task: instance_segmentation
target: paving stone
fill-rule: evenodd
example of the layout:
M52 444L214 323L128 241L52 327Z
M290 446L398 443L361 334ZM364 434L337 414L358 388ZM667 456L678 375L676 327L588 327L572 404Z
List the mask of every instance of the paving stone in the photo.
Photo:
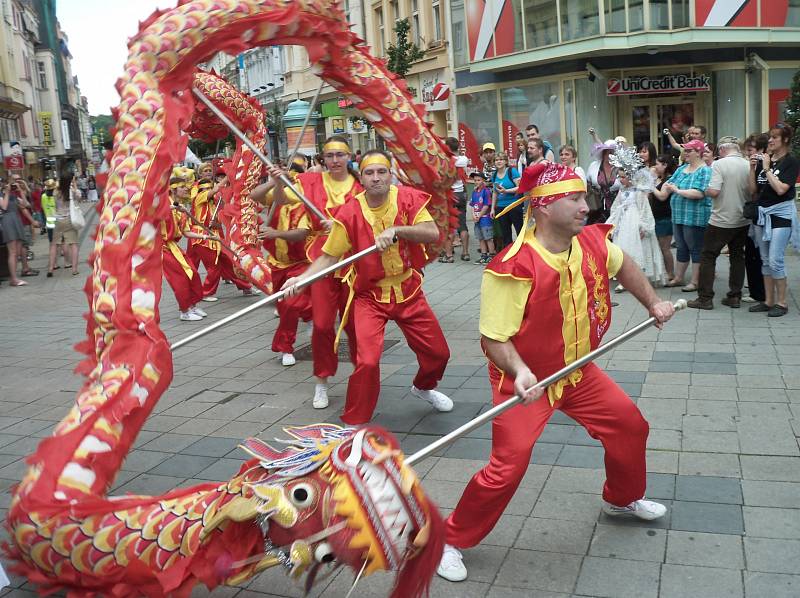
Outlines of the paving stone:
M467 437L456 440L446 451L445 455L450 458L479 459L488 462L489 456L491 452L491 440L482 438L471 438ZM435 441L439 437L433 436L430 441Z
M736 534L741 535L744 531L744 525L740 506L734 505L683 501L676 500L672 502L671 529L725 534Z
M773 456L760 456L742 455L740 459L742 466L742 477L746 479L773 481L777 481L800 482L800 458L795 457Z
M598 524L592 537L589 552L590 556L659 562L663 561L666 542L666 530L628 527Z
M701 596L705 598L731 598L742 597L744 593L741 572L727 569L668 564L662 566L659 597L664 598L683 598L687 596Z
M166 433L159 436L143 446L143 450L177 453L182 451L188 447L203 439L201 435L178 434L174 433Z
M192 455L179 454L172 455L166 460L149 470L149 473L157 475L177 477L181 476L186 477L194 477L200 472L216 461L213 457L207 457Z
M736 363L736 358L735 354L728 352L712 352L694 351L693 356L695 362L710 363Z
M748 570L772 573L784 573L797 574L800 560L800 541L794 540L757 538L744 537L745 556Z
M527 519L514 544L514 548L581 555L586 554L596 525L592 522L545 519L531 517Z
M742 475L739 463L739 456L735 454L713 453L699 453L681 452L680 456L679 471L680 475L697 475L740 478Z
M601 503L599 494L589 494L574 492L566 494L562 491L555 491L544 489L540 494L532 515L537 517L595 522L600 509Z
M675 498L675 475L670 474L652 473L647 473L647 481L646 496L651 499L662 499L671 500Z
M691 373L693 370L693 363L690 361L657 361L653 360L648 368L649 372L685 373Z
M756 506L794 508L800 505L800 484L789 482L743 480L741 482L745 505Z
M605 452L602 447L566 445L559 455L556 464L560 466L596 469L604 466L604 456Z
M530 461L532 463L547 465L551 465L555 464L564 446L560 444L553 444L537 442L534 446Z
M731 375L735 375L738 373L736 365L731 363L712 363L694 362L690 371L694 374L708 374Z
M746 532L748 536L757 537L795 539L800 539L800 509L796 508L791 509L762 507L756 507L744 506L743 511Z
M589 596L616 598L654 598L658 595L659 573L659 564L631 561L619 559L592 557L585 557L576 588L577 593Z
M798 444L790 423L783 418L771 418L752 416L742 416L737 424L739 440L742 453L761 455L788 455L795 456L800 455Z
M800 575L769 574L765 573L745 571L744 576L745 598L761 598L765 597L774 598L796 598L800 593Z
M117 488L116 493L118 495L132 494L137 495L158 495L175 489L181 486L186 477L177 477L162 475L158 475L151 473L142 473L123 485Z
M744 569L744 564L742 538L736 535L689 532L674 530L669 530L667 536L667 543L666 562L670 563L687 565L736 569Z
M729 453L739 453L739 437L736 432L728 431L720 431L689 429L684 429L682 437L682 449L686 451L698 452Z
M519 588L513 588L496 585L492 585L485 598L519 598L521 593ZM537 590L532 590L528 589L525 593L526 598L569 598L574 595L568 593L552 592Z
M148 471L172 456L172 453L146 450L133 450L127 456L122 467L122 471L130 471L143 473Z
M223 457L238 447L242 440L234 438L214 437L205 437L181 450L181 453L189 455L195 455L213 457ZM242 452L243 457L246 454Z
M564 492L599 493L602 491L603 484L605 480L605 471L602 469L586 469L582 468L554 466L544 487L549 491L554 492L560 491Z
M679 475L676 479L676 487L675 498L680 501L688 501L733 504L743 504L740 482L738 479L727 477L701 476L691 476Z
M504 514L500 518L492 530L481 542L481 544L509 547L513 546L524 524L528 519L528 516Z
M581 557L572 555L515 549L511 549L494 582L500 585L521 588L527 588L561 592L571 592L575 584L581 565Z

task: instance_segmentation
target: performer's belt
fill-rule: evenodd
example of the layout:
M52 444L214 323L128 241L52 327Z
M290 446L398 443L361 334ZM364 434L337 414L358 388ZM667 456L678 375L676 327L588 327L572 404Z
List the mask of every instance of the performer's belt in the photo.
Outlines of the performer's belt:
M547 387L547 395L551 406L554 406L562 397L565 386L570 385L574 387L582 380L583 373L581 369L579 368L567 376L560 379Z

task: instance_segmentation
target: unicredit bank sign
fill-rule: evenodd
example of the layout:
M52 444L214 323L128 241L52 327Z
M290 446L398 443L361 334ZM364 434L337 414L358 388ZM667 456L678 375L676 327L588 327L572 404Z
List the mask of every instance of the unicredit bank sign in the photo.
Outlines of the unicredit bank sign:
M607 83L607 96L650 94L665 94L704 91L710 91L710 75L689 75L681 74L679 75L667 75L656 77L643 76L619 78L608 78Z

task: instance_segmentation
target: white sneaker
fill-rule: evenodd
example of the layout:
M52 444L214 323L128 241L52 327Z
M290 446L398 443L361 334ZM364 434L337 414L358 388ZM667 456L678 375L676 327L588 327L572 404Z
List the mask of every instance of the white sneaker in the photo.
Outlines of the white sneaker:
M279 313L277 308L276 307L273 311L274 318L275 317L279 317L280 314Z
M200 321L204 318L198 314L190 310L180 313L180 320L185 321Z
M449 581L454 582L464 581L467 577L467 571L463 563L463 557L460 551L455 547L445 544L442 558L436 572L441 577Z
M749 295L744 295L740 298L742 302L750 303L754 303L758 302L754 299L748 294Z
M296 364L296 359L292 353L282 353L281 361L283 366L292 366Z
M411 394L429 403L439 412L450 412L453 408L453 402L447 395L435 390L422 390L412 385L411 390Z
M208 316L207 312L198 306L196 305L191 307L188 311L195 313L200 316L204 318Z
M321 384L317 383L315 387L315 393L312 404L313 408L318 409L323 409L328 407L329 401L327 391L328 389L327 384Z
M202 301L209 302L217 302L218 300L218 298L214 296L207 296L209 297L204 297L203 296Z
M659 503L647 500L643 498L632 502L628 505L623 507L616 506L604 500L602 508L603 512L610 516L617 516L630 515L648 521L660 518L666 514L667 508L663 505Z

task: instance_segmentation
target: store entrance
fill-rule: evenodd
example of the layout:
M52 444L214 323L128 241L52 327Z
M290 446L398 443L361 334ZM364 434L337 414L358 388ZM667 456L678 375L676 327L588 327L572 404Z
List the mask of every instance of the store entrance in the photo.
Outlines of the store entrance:
M680 142L687 129L694 124L697 107L695 101L682 98L662 98L643 101L631 100L631 112L633 128L633 143L638 146L640 142L652 141L660 154L669 148L669 143L663 129L669 129L676 140Z

